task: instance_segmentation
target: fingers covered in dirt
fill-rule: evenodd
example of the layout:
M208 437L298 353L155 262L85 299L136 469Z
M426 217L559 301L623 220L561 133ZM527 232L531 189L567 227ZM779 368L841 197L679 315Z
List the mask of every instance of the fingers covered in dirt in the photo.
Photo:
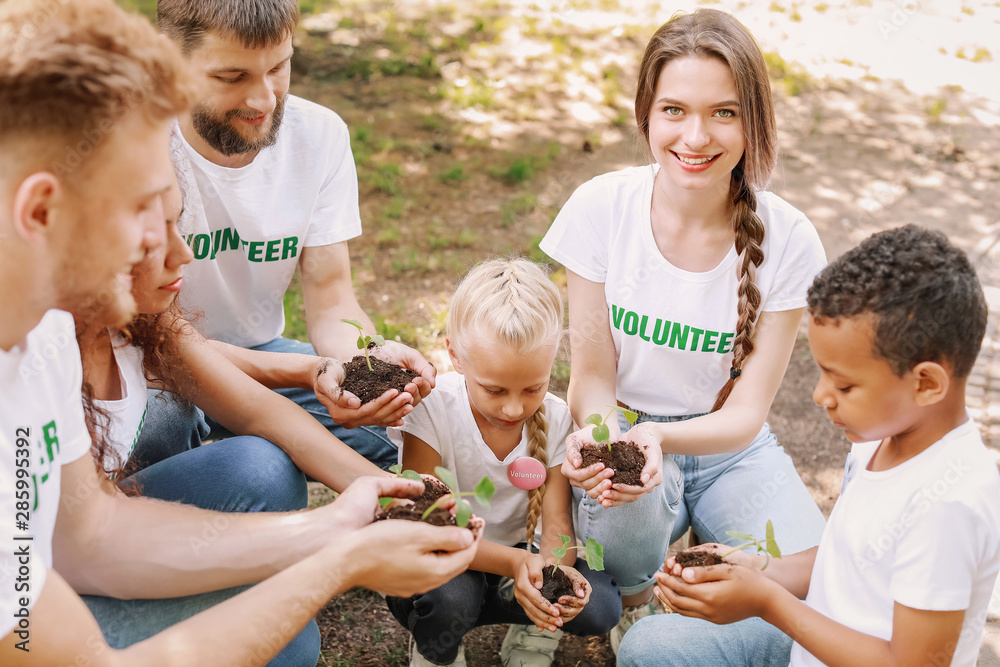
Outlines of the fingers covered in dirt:
M569 566L560 566L561 570L568 576L573 585L575 595L571 596L566 595L559 597L558 606L564 624L570 621L580 613L589 601L592 589L591 585L579 571Z
M514 590L515 598L535 626L540 629L554 631L563 624L558 607L548 602L540 593L543 579L543 569L548 566L539 554L526 554L515 574L515 586Z
M394 597L408 597L437 588L467 569L476 553L478 542L468 528L432 526L423 522L401 521L381 521L352 532L344 541L350 563L345 566L351 574L349 583L354 586L363 586Z
M593 424L586 427L569 435L566 440L566 457L560 469L562 473L569 481L571 485L582 489L592 498L596 500L605 492L611 489L612 483L610 479L614 473L602 463L596 463L585 468L580 467L583 461L580 449L587 444L596 444L592 436Z
M417 350L393 341L388 341L384 346L375 351L376 356L386 361L416 372L418 376L414 381L405 387L405 393L412 395L412 404L416 405L420 400L428 395L435 385L436 381L436 368L425 359Z

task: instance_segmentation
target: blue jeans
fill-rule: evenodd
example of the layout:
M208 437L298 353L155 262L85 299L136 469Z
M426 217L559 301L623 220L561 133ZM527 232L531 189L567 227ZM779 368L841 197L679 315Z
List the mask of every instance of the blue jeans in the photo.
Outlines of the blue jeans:
M618 580L622 595L633 595L653 585L655 572L661 569L669 546L691 527L702 541L736 545L740 543L725 532L738 531L764 538L766 520L773 520L776 540L783 553L792 554L817 546L825 526L825 519L798 475L790 458L765 423L751 444L739 452L700 456L664 454L663 459L663 481L654 490L629 504L607 509L577 488L572 489L577 503L577 528L582 539L592 537L605 546L605 568ZM640 414L639 421L671 422L695 417L661 417ZM621 418L622 432L630 426Z
M734 667L788 667L793 640L777 629L759 618L753 618L727 625L716 625L707 621L673 614L644 617L627 631L619 647L617 662L618 667L715 667L723 665Z
M194 505L205 509L227 512L295 511L307 506L307 490L305 478L283 451L265 440L250 436L241 436L214 443L170 458L148 467L126 480L139 485L143 496ZM202 611L231 598L250 587L249 585L171 599L120 600L107 597L84 595L83 599L97 620L108 643L115 648L123 648L148 638ZM268 665L286 667L315 667L320 652L320 638L316 621L311 621ZM206 521L199 538L190 540L192 550L209 549L213 531L225 530L223 519L218 525Z
M233 434L213 420L197 407L185 402L169 392L149 390L146 420L132 455L141 468L163 460L178 453L198 447L205 439L229 437ZM371 426L346 429L332 420L327 409L321 404L312 390L293 388L275 390L280 394L290 399L315 417L334 435L371 462L385 470L397 463L397 448L389 439L384 428ZM316 355L309 343L279 337L269 342L250 349L271 352Z
M499 575L468 570L442 586L427 593L409 598L386 598L389 609L397 620L412 633L419 652L430 661L440 664L448 664L454 661L463 638L473 628L488 625L505 623L532 624L513 594L513 580ZM620 594L614 580L605 572L591 571L584 560L578 559L573 566L590 582L592 590L590 599L580 614L562 628L568 633L580 636L603 635L610 631L619 621L622 611Z

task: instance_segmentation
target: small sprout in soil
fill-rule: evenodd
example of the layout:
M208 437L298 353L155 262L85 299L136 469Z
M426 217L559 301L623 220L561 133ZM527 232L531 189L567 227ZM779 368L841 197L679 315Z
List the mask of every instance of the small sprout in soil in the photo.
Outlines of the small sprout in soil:
M410 470L402 470L402 464L397 464L390 467L389 471L398 477L423 482L423 478L416 471ZM381 497L379 500L380 505L384 508L391 504L394 498L390 497Z
M635 424L639 416L636 412L617 406L613 406L611 411L603 419L599 413L592 414L586 418L585 424L594 424L595 426L592 432L592 436L596 442L608 442L608 448L611 452L611 443L609 442L610 432L607 422L608 418L616 411L621 411L630 425Z
M768 520L766 524L766 534L764 540L757 540L753 535L735 531L726 531L727 535L747 542L735 547L721 556L723 558L737 551L749 546L755 546L758 553L763 553L766 558L765 565L760 569L763 571L768 567L771 557L781 559L781 552L774 538L774 530L772 521Z
M562 546L553 548L551 552L557 559L561 560L569 550L575 549L584 551L584 558L591 570L600 571L604 571L603 546L593 538L588 538L586 542L585 546L569 546L572 540L570 536L559 534L558 536L562 542ZM553 565L552 572L553 576L558 568L558 563Z
M451 493L441 497L425 510L421 518L425 519L440 505L450 499L456 499L456 524L461 527L466 527L472 515L472 507L462 496L474 496L478 503L487 509L490 509L490 502L495 492L495 485L489 478L484 476L477 484L474 492L459 492L456 479L453 473L448 469L438 466L435 470L435 475L450 488Z
M363 350L369 370L373 371L370 359L368 353L369 346L373 343L379 347L385 346L385 340L383 336L376 334L374 337L365 335L363 325L358 321L350 319L341 319L342 322L349 324L355 327L359 330L359 336L357 342L357 346L359 350Z

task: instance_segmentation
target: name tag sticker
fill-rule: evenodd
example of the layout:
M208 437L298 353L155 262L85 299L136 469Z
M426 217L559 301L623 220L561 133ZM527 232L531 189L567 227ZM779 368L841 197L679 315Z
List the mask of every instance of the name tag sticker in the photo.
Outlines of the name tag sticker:
M536 459L531 457L520 457L512 462L507 469L508 478L512 485L523 490L532 490L537 488L544 484L546 479L547 471L544 465Z

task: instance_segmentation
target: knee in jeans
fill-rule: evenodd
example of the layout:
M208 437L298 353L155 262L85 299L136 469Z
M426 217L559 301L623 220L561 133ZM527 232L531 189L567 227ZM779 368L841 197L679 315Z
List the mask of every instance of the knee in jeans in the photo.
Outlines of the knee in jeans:
M230 480L239 484L244 488L253 490L258 497L260 511L282 512L302 509L307 505L308 495L305 476L295 465L284 451L263 438L252 437L245 440L240 455L253 464L242 466L242 480Z

